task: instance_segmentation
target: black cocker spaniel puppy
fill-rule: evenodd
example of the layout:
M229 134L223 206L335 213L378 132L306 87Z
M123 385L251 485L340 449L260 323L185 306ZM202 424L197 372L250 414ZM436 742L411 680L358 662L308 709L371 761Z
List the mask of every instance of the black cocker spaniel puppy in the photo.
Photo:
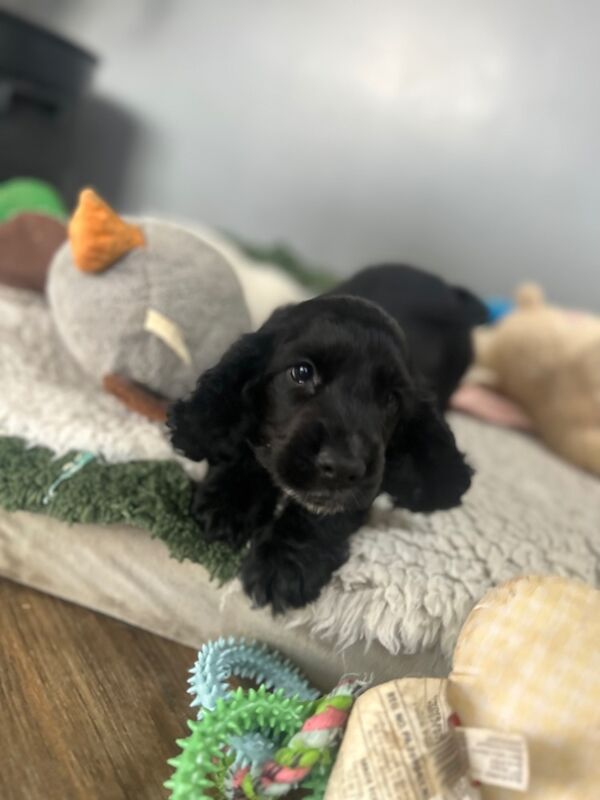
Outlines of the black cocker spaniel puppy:
M349 536L361 526L376 495L386 491L397 505L415 511L431 512L456 506L470 484L472 473L440 411L470 360L469 329L482 310L475 299L416 269L392 266L364 270L333 293L277 310L257 332L242 336L213 368L202 374L193 395L174 404L168 416L174 448L193 460L209 460L207 478L197 485L192 510L206 538L247 549L240 573L245 590L257 606L270 604L276 613L314 601L333 573L349 556ZM424 292L430 297L433 316L427 323L417 305Z

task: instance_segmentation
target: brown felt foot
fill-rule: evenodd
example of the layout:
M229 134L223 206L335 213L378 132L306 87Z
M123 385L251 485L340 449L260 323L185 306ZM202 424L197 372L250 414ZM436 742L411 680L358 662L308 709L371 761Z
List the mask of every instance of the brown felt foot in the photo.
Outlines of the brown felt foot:
M155 394L149 390L131 380L117 374L111 373L103 377L103 386L105 390L116 397L131 410L144 416L152 421L165 422L169 401Z

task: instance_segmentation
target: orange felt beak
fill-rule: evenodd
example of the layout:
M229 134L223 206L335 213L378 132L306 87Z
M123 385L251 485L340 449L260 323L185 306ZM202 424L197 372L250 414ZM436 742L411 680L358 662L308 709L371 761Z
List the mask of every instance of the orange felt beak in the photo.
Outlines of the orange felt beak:
M85 188L80 194L78 204L68 225L68 235L74 262L81 271L91 273L101 272L109 268L121 257L135 248L142 246L146 243L141 228L123 221L91 188Z

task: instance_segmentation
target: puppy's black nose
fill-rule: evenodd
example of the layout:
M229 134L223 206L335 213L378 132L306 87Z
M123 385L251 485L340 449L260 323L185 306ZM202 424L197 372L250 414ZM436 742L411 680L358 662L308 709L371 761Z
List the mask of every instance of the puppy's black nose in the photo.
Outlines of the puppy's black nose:
M317 457L316 464L320 477L331 484L351 484L357 482L365 475L366 469L366 465L363 459L353 455L341 453L329 447L325 447L319 453Z

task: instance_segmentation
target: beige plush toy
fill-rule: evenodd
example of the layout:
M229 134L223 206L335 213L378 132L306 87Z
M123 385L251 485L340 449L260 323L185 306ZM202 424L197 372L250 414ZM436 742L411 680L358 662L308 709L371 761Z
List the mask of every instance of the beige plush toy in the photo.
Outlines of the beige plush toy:
M546 304L541 289L534 285L525 285L517 292L517 308L493 327L477 329L475 336L476 364L484 369L494 388L520 405L530 418L535 429L552 450L577 465L600 476L600 317L581 312L572 312Z
M514 579L489 591L472 610L459 634L449 678L402 678L367 690L355 703L325 794L325 800L359 800L374 797L384 800L520 800L599 800L600 788L600 592L593 587L559 576L531 576Z

